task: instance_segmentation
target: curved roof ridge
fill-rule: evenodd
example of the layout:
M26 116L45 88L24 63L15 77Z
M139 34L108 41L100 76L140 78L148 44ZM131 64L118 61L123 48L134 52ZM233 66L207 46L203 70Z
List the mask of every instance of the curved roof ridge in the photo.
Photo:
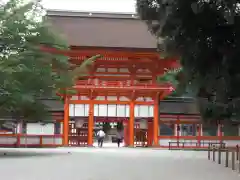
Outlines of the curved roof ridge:
M136 12L116 12L112 11L114 12L108 11L94 11L78 10L74 10L58 9L47 9L47 11L52 12L50 11L57 12L68 12L83 13L95 13L110 14L125 14L129 15L136 14Z
M60 34L62 34L69 44L73 46L94 47L105 47L124 48L157 49L157 41L155 37L149 32L147 25L136 16L132 14L128 14L124 13L120 14L116 13L99 13L101 14L77 11L47 10L47 19Z
M97 17L114 18L127 18L134 19L138 18L137 14L133 12L117 12L99 11L88 11L70 10L52 9L47 9L47 15L50 16L62 16L79 17Z

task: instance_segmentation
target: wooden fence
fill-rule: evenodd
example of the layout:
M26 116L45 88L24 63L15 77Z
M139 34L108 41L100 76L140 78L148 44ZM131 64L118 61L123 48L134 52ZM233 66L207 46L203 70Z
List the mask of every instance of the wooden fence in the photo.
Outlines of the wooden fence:
M238 171L240 174L240 148L238 144L236 147L217 147L210 144L209 143L208 152L208 160L213 160L211 161L216 162L219 164L223 164L225 167L230 168L235 171Z

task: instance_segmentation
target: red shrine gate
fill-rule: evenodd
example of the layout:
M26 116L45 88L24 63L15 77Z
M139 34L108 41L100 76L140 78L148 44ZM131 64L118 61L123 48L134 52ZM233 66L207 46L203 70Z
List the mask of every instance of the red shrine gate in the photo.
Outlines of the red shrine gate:
M63 116L63 108L52 107L54 123L45 124L43 128L41 124L25 124L19 123L17 129L17 134L9 134L9 132L0 132L1 147L53 147L73 145L78 146L93 145L94 124L98 121L111 118L114 122L118 119L124 119L125 125L125 141L129 146L133 146L137 144L142 145L141 141L147 142L142 138L147 136L147 141L151 145L159 145L164 148L168 148L170 141L185 142L184 148L208 147L208 142L226 142L228 146L234 146L239 143L239 139L240 130L239 125L234 125L234 129L231 134L224 132L226 130L223 124L217 124L214 128L215 133L208 133L206 128L201 122L198 110L191 112L188 108L176 113L185 113L176 115L175 107L179 107L181 103L171 102L172 106L166 106L165 102L161 101L161 114L159 119L159 101L170 92L171 86L167 84L156 84L156 76L163 74L165 69L172 67L175 59L160 60L159 55L156 51L156 39L148 32L146 24L131 14L121 14L77 12L47 11L47 18L54 28L58 30L72 47L70 51L56 51L55 49L43 48L43 50L53 53L60 53L70 57L70 61L77 66L82 63L83 59L93 55L100 54L104 57L97 60L92 66L88 68L88 74L80 79L73 88L78 92L73 96L65 96L64 119ZM123 106L127 106L129 112L126 116L108 114L103 115L98 113L95 107L97 105L110 105ZM151 107L151 115L138 114L144 111L144 106ZM78 105L76 116L71 116L71 105ZM77 125L75 119L82 118L86 121L81 127ZM144 128L139 127L140 122L148 121L148 125ZM78 107L81 105L89 105L86 111ZM162 112L167 107L169 107L168 111ZM105 112L102 108L100 112ZM142 134L137 132L142 130ZM84 114L78 113L84 111ZM38 133L41 128L41 134ZM143 135L147 130L147 134Z
M125 143L129 146L134 146L134 142L139 143L138 137L146 137L149 145L159 146L159 142L158 138L159 132L159 101L173 90L172 86L169 84L158 84L156 80L158 76L163 74L166 68L178 67L174 59L168 59L160 60L158 52L144 52L104 50L82 50L75 48L73 50L67 51L44 48L42 50L52 53L64 54L70 57L70 62L78 66L87 58L101 53L101 58L97 59L95 63L88 68L88 75L78 80L72 88L77 90L77 94L73 96L65 95L64 116L63 141L65 146L68 146L71 141L75 145L84 145L93 146L94 127L95 121L100 121L99 118L104 117L125 118ZM75 117L83 118L87 126L79 128L75 128L69 120L74 108L75 114L82 111L82 115L78 114ZM136 130L140 128L134 128L136 121L143 121L144 117L148 122L147 132L143 136L139 134L144 134L144 130ZM136 114L143 112L144 107L150 109L149 114L142 117ZM125 106L125 116L119 114L120 112L114 115L107 113L113 113L113 111L118 111ZM104 109L103 106L108 106L115 106L115 110L111 109ZM102 109L97 113L96 106ZM84 106L85 108L81 110L80 106Z

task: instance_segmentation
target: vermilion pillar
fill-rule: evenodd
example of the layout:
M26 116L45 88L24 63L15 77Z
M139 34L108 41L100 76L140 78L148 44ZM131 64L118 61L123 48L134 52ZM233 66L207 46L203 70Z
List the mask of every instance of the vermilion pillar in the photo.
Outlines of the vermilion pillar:
M217 134L219 138L219 141L222 142L223 131L222 133L223 126L219 120L217 131Z
M180 127L180 119L178 115L177 117L177 145L179 148L179 141L181 128Z
M197 126L198 134L197 132L198 136L198 142L199 146L201 146L201 142L202 130L202 124L200 123L194 126Z
M156 96L154 100L154 111L153 126L153 146L158 146L159 144L158 136L159 132L159 96Z
M128 122L124 122L124 145L127 146L129 145L129 135L128 137L129 131L129 127L128 129L129 122L127 121Z
M64 106L64 114L63 129L63 146L68 146L68 142L69 128L69 101L68 97L65 97Z
M131 101L130 104L130 113L129 124L128 129L129 127L129 140L128 142L130 147L134 147L134 101Z
M88 126L88 146L93 146L93 135L94 119L94 105L92 101L90 101L89 107L89 111Z
M153 122L152 121L148 121L147 137L147 143L148 147L152 146L153 140Z

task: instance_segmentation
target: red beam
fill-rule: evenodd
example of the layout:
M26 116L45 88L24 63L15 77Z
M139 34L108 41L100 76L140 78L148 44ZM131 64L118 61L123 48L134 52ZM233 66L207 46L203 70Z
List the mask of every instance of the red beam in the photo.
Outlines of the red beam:
M143 59L150 59L156 61L154 62L162 60L160 58L159 52L150 52L152 53L146 52L128 52L124 51L104 50L61 50L59 49L42 46L41 49L42 50L49 53L55 54L59 54L71 57L85 57L94 56L98 54L100 54L106 58L129 58L136 59L137 63L139 61L138 58ZM169 58L161 61L161 62L165 63L167 62L173 65L172 63L176 64L173 66L177 66L180 67L180 64L175 62L178 59L174 58Z
M150 60L144 60L140 59L137 61L135 61L133 62L128 59L129 60L104 60L100 58L94 63L97 66L102 66L106 67L109 66L113 66L113 65L117 67L121 66L122 67L131 67L134 65L138 68L142 68L147 67L145 65L149 66L156 67L156 64L164 68L171 68L171 67L175 68L176 64L175 61L171 60L161 60L154 62ZM87 58L82 58L84 59L76 59L78 60L70 59L70 63L79 65ZM178 65L177 67L179 67Z
M131 77L130 74L116 76L106 75L105 76L97 73L93 74L92 76L86 75L87 76L82 76L78 79L85 78L86 78L86 82L88 79L92 79L107 80L112 80L116 81L121 80L130 80ZM142 79L151 80L152 76L148 75L150 76L141 76L137 74L138 75L134 78L137 80L141 79L142 81Z
M121 75L130 75L128 76L133 75L131 73L127 72L93 72L97 75L114 75L112 74L116 75L114 74ZM142 72L136 72L136 74L134 75L141 76L148 76L152 77L153 73L149 72L144 72L146 73Z
M152 53L146 52L128 52L124 51L104 50L63 50L49 47L43 46L42 45L41 50L42 50L49 53L66 55L67 56L80 56L78 55L85 56L93 56L99 54L100 54L107 57L121 57L135 58L139 57L154 58L159 58L159 53L157 52L150 52Z
M158 62L154 62L150 60L140 59L137 61L131 61L131 59L121 60L120 60L116 58L116 60L107 59L99 58L95 63L95 64L100 65L116 65L114 64L122 65L126 64L127 65L131 65L148 64L167 64L165 63L168 62L172 63L172 61L166 60L162 61L159 60ZM69 61L72 63L81 64L86 58L83 57L82 59L73 59L71 57ZM165 62L163 61L167 61L166 62Z
M145 86L146 87L142 86L131 86L123 87L125 86L120 87L112 85L111 87L111 85L105 86L88 85L87 85L77 85L73 86L73 88L78 89L85 89L102 90L104 89L109 90L115 90L119 91L124 90L131 90L129 91L135 90L152 91L168 91L170 87L157 87L151 86L153 87L147 86L149 87Z

